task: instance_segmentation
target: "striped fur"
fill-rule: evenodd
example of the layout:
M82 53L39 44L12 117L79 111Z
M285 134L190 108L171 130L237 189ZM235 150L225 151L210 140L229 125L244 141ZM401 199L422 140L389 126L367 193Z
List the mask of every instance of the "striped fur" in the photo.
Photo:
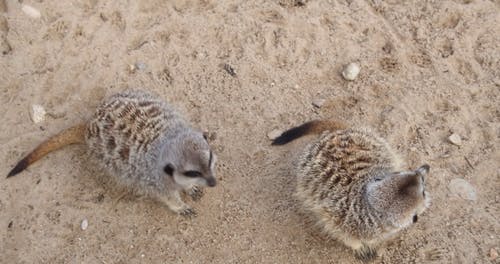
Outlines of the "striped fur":
M341 241L354 250L357 257L363 260L370 260L376 256L376 245L410 224L415 215L422 213L427 205L428 196L424 196L423 175L427 173L428 167L423 167L422 174L415 171L404 171L398 156L383 139L366 129L343 129L334 131L325 131L321 136L306 147L297 164L297 187L296 194L306 210L311 213L316 222L328 235Z

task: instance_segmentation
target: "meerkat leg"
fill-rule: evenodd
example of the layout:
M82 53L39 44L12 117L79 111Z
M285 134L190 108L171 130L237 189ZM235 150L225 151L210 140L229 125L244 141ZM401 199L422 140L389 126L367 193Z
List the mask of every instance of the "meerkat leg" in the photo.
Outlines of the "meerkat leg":
M194 200L192 201L198 201L203 197L204 193L203 188L195 185L193 186L187 190L188 195Z
M357 239L353 239L348 238L344 239L344 243L348 246L354 251L355 257L365 262L367 262L373 260L377 255L376 249L373 247Z
M193 209L188 205L182 201L179 191L173 191L168 194L168 195L161 198L161 201L165 203L170 209L178 214L183 216L189 218L196 216L196 213L194 209Z

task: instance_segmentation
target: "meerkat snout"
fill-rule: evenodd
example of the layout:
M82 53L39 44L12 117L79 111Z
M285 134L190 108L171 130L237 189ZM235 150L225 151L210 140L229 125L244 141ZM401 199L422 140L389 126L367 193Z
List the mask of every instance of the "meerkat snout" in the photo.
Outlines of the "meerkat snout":
M205 186L212 187L216 186L215 171L216 156L210 148L206 136L203 134L192 133L185 135L181 135L178 140L180 149L166 148L165 151L165 159L167 163L162 170L171 177L177 184L185 188L190 188L193 186Z

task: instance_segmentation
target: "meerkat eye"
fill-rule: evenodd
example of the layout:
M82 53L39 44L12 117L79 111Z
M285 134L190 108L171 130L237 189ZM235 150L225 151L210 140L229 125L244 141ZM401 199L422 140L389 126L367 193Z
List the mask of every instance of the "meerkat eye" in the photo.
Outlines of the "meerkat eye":
M193 178L197 177L201 177L203 175L198 171L188 171L184 172L184 175L188 177L193 177Z
M412 221L413 219L413 223L416 223L418 221L418 217L416 214L414 215Z
M208 141L208 132L203 132L202 134L204 139L207 141Z
M381 181L383 179L381 178L375 178L375 181Z
M171 176L173 175L174 169L172 165L171 164L167 164L163 169L165 173Z

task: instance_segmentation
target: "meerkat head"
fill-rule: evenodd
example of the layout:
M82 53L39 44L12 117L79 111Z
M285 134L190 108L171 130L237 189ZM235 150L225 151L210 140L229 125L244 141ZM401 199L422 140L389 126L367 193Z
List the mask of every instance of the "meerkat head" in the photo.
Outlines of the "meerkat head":
M428 173L430 168L428 165L424 165L413 171L394 172L375 176L368 182L366 190L366 196L372 208L382 213L391 225L399 227L405 227L418 221L418 216L428 207L430 199L425 188L425 177Z
M216 156L211 149L209 145L205 134L196 131L190 131L179 135L165 146L163 158L163 172L172 177L175 182L184 188L190 188L194 186L207 186L212 187L216 186L215 169Z

